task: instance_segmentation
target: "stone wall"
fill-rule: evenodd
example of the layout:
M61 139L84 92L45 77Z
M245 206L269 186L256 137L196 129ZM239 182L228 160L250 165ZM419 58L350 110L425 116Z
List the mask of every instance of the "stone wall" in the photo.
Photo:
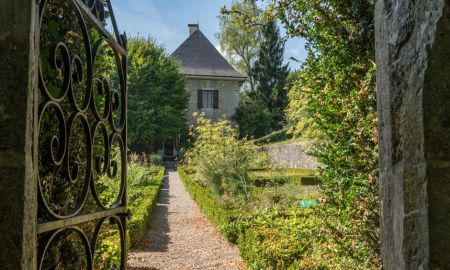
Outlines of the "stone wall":
M188 119L191 124L194 119L192 115L195 112L203 112L206 116L214 121L216 121L221 118L230 119L234 115L236 110L239 105L239 91L243 81L229 80L187 78L186 88L190 95L188 111ZM206 90L219 90L219 104L218 109L208 109L206 108L199 110L197 102L197 92L199 89Z
M313 157L308 155L306 148L303 144L299 143L294 143L290 144L286 144L263 146L259 147L259 151L263 151L266 152L275 164L288 168L297 168L316 169L318 166L317 160Z
M0 0L0 138L0 199L1 203L0 226L0 269L7 270L36 269L36 232L37 210L37 187L36 152L35 135L37 130L36 121L37 106L35 97L37 86L37 59L35 51L35 36L38 8L36 1L22 0Z
M447 230L450 226L450 66L450 17L449 1L441 0L415 1L409 0L379 0L377 4L375 17L376 25L376 46L379 136L380 188L381 212L381 251L383 258L384 269L450 269L450 235Z

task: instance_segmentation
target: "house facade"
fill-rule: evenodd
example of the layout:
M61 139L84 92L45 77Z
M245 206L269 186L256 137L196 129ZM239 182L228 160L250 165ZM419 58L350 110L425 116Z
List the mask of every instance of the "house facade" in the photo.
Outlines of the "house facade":
M187 76L186 89L190 94L190 98L188 112L188 120L192 123L194 119L192 114L195 112L204 113L206 117L216 121L223 118L230 120L235 113L239 105L239 96L240 88L246 79L246 76L236 71L205 36L200 30L198 24L189 24L189 36L172 54L175 58L179 60L181 65L181 72Z
M217 121L221 119L231 120L239 106L240 88L246 79L246 76L236 71L205 36L199 29L198 24L189 24L189 37L173 52L172 56L180 62L180 72L186 76L186 91L190 94L190 98L187 113L188 124L191 125L196 121L193 115L195 112L204 113L205 117ZM166 160L170 160L178 155L177 147L182 139L178 136L172 140L168 140L162 143L158 147L158 152L162 153Z

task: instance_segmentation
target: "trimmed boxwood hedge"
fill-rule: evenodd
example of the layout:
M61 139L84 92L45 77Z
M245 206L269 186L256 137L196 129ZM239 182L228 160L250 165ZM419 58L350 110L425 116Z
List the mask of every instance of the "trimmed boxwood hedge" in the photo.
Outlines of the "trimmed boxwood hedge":
M165 167L157 167L158 170L152 169L148 169L147 173L143 177L149 178L143 180L140 184L134 187L133 186L129 187L129 206L132 216L130 220L127 224L128 233L131 246L135 246L140 240L149 226L150 218L152 214L158 198L161 187L164 181ZM134 184L133 182L128 184Z
M199 207L211 222L218 228L230 242L236 242L237 237L232 231L226 230L236 217L238 215L234 209L226 208L225 206L218 203L213 193L206 187L202 187L196 183L192 181L185 171L179 166L177 170L185 187L193 199Z

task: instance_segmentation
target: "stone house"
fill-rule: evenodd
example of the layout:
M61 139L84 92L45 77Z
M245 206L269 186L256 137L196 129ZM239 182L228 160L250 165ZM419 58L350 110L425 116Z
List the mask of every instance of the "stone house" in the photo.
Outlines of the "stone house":
M236 71L205 36L199 29L199 24L189 24L189 37L173 52L172 56L179 60L181 67L181 72L186 75L186 89L190 96L187 119L191 125L194 121L193 112L204 113L206 117L216 121L223 118L231 120L239 105L240 89L247 77ZM159 152L164 152L164 156L176 156L176 147L179 142L179 137L173 141L166 141L159 148Z
M194 112L200 112L204 113L206 117L216 121L221 118L230 119L234 115L239 103L239 89L246 80L246 76L236 71L205 36L199 29L198 24L189 24L189 36L172 54L175 58L179 60L181 65L181 72L186 75L187 79L186 86L187 91L191 94L188 111L188 119L192 124Z

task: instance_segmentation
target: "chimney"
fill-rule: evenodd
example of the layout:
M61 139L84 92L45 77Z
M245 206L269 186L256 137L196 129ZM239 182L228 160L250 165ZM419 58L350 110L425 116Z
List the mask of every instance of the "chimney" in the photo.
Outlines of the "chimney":
M197 24L188 24L189 30L189 35L192 35L195 31L199 30L199 25Z

